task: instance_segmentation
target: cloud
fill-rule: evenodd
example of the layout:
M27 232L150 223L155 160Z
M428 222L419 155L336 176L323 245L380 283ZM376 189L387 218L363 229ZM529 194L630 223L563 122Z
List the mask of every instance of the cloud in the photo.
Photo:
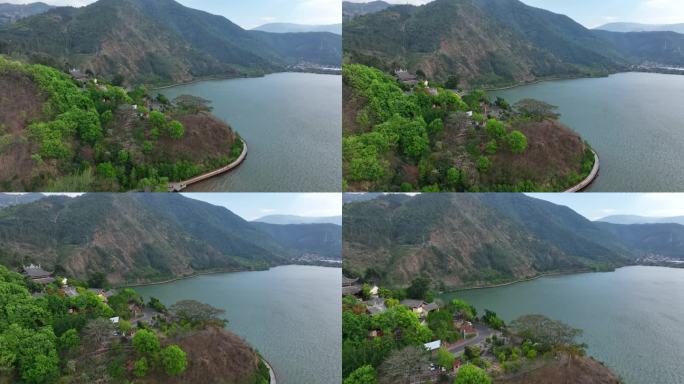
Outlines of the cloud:
M640 214L646 216L661 217L684 216L684 194L670 193L649 193L647 194L640 194L637 202L639 207L641 207Z
M669 23L679 23L684 22L684 1L680 0L644 0L642 4L638 6L634 13L635 16L638 15L640 21L646 23L660 24Z
M341 6L342 0L299 0L294 7L293 15L297 15L297 19L293 22L304 24L334 24L342 22Z

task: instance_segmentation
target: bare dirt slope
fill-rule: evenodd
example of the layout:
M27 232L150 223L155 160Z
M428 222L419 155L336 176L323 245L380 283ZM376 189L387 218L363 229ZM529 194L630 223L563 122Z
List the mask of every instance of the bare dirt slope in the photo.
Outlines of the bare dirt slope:
M620 383L620 379L606 367L592 358L584 356L579 356L568 354L563 354L556 360L554 360L536 369L494 379L494 384L616 384Z

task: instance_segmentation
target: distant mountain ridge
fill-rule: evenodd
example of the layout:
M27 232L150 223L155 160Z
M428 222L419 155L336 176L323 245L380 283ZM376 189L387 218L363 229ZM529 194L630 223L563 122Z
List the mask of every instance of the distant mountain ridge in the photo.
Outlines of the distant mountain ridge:
M666 217L650 217L635 215L612 215L594 221L599 222L603 222L615 224L631 225L632 224L659 224L672 223L677 224L684 225L684 216Z
M106 273L114 284L140 283L180 277L205 271L260 269L290 263L294 259L319 252L321 257L334 257L333 244L341 242L341 230L333 231L330 224L273 226L278 233L273 236L259 226L248 222L224 208L178 195L156 193L144 194L123 194L95 193L73 198L61 196L52 196L27 204L18 205L0 210L0 263L15 268L32 263L84 280L96 272Z
M363 16L364 15L382 11L392 6L392 4L382 1L360 2L362 3L343 1L342 5L343 19L345 21L349 21L359 16Z
M648 24L624 22L617 22L613 23L609 23L593 29L615 32L620 32L624 33L631 32L642 32L665 31L675 32L677 33L684 34L684 23L676 24Z
M341 36L328 33L275 34L256 31L246 31L224 17L186 7L172 0L100 0L82 8L58 7L42 14L22 19L15 23L0 27L0 53L64 69L78 67L108 78L120 73L131 83L145 83L158 84L186 82L196 78L217 76L230 77L257 75L283 70L290 66L305 63L323 65L338 65L341 61Z
M259 222L271 224L287 225L292 224L304 224L327 223L338 225L342 225L342 216L315 217L311 217L291 215L268 215L254 220L251 222Z
M252 29L258 31L274 33L292 33L315 32L327 32L339 35L342 35L342 24L318 25L312 25L289 23L268 23Z
M642 256L655 255L684 260L684 226L677 224L624 225L590 221L569 208L519 194L423 194L412 197L405 195L376 195L373 200L350 202L344 205L343 245L344 267L349 274L372 276L387 285L406 286L416 275L425 274L451 288L459 288L502 283L533 277L543 273L603 270L632 264Z
M0 209L11 206L25 204L29 203L45 198L46 196L42 194L38 193L28 193L24 194L0 194Z
M12 23L20 19L45 12L55 7L41 2L35 2L37 3L21 4L0 3L0 25Z
M659 33L647 32L628 34L587 29L566 16L529 6L517 0L435 0L421 6L399 5L345 19L344 32L345 61L374 66L389 72L403 67L412 72L423 71L429 78L445 82L449 75L456 74L471 87L495 87L528 82L544 78L597 76L628 69L632 65L653 62L668 65L680 65L684 60L684 35L663 32Z

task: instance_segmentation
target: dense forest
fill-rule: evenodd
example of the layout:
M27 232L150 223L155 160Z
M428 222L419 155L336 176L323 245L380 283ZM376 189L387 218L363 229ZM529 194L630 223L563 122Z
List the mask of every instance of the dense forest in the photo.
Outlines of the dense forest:
M31 384L108 382L115 383L128 383L132 380L143 380L150 383L175 382L186 375L194 375L205 366L192 361L192 348L183 347L187 341L213 329L220 338L227 322L219 317L222 311L205 304L192 301L181 301L168 308L153 297L146 303L132 288L105 294L100 280L95 279L85 282L60 277L53 283L41 285L0 265L0 381ZM252 351L242 363L249 374L242 378L245 383L268 384L268 369ZM230 347L245 348L243 341ZM144 313L152 315L146 320Z
M36 88L35 93L26 95L23 100L2 98L0 105L9 108L15 103L26 103L26 109L34 110L33 117L24 112L13 119L11 113L0 117L0 158L7 158L0 182L0 189L13 190L90 191L143 190L166 191L168 182L183 180L228 164L241 154L243 143L232 130L209 115L210 108L205 100L184 96L172 102L161 95L153 97L147 89L140 86L129 92L120 87L104 83L91 76L78 82L66 74L52 68L40 65L28 65L0 58L0 78L12 89L22 87L26 89ZM211 136L215 143L197 143L200 133ZM42 106L36 105L42 98L45 102Z
M427 192L450 191L499 191L564 190L576 184L588 175L594 164L593 152L579 137L557 123L558 114L554 112L555 107L533 100L525 100L512 107L502 98L493 101L481 90L470 91L462 97L452 90L458 85L458 78L453 76L444 84L421 80L414 86L403 83L377 69L357 64L343 66L344 96L345 100L343 154L344 188L350 191L422 191ZM559 150L548 153L550 148L563 146ZM544 156L546 161L536 161Z

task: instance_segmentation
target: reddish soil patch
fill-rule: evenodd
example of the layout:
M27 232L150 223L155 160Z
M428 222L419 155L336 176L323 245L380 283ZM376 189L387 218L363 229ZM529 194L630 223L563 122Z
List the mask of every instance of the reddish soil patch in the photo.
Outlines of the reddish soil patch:
M187 160L195 162L200 162L208 157L229 156L231 148L235 139L235 136L230 126L212 115L205 113L175 116L185 127L185 136L180 140L175 140L165 136L161 137L158 143L159 152L162 160L166 159Z
M617 384L621 381L610 370L595 360L589 357L576 356L567 354L562 354L558 359L544 362L546 363L538 368L504 377L494 379L494 383L499 384Z
M364 127L358 124L357 119L358 113L363 109L367 102L365 98L358 96L352 88L345 84L343 84L343 132L346 134L357 134L369 131L371 127Z
M41 119L43 115L43 106L47 98L27 75L16 73L6 73L0 75L0 132L0 179L5 181L0 187L0 191L23 191L30 185L35 163L30 157L34 150L26 137L25 130L30 123Z
M180 338L169 340L168 344L177 344L187 353L188 365L183 375L173 378L168 376L152 377L144 382L151 383L179 384L184 383L201 383L212 384L217 383L233 384L252 383L258 366L258 356L248 344L236 335L222 329L210 328Z
M492 166L490 171L482 177L485 184L516 184L521 181L530 180L541 186L551 187L554 180L559 181L574 173L579 174L581 170L581 163L586 147L581 137L575 132L558 122L554 121L545 121L541 122L530 122L516 125L512 128L519 130L528 138L528 148L523 155L512 154L508 149L501 149L492 158Z

